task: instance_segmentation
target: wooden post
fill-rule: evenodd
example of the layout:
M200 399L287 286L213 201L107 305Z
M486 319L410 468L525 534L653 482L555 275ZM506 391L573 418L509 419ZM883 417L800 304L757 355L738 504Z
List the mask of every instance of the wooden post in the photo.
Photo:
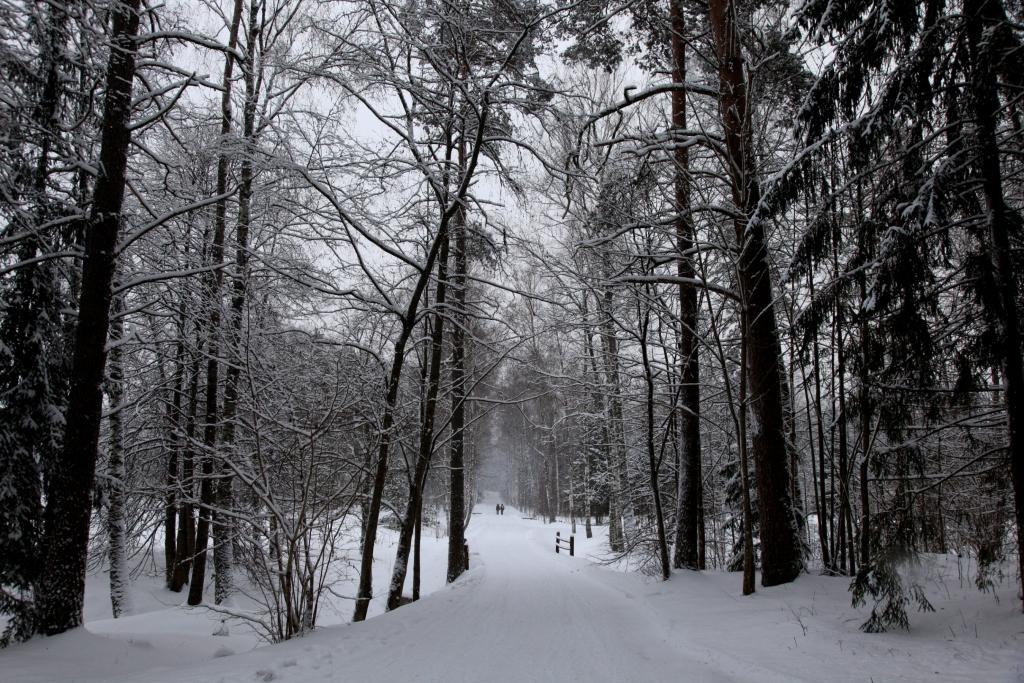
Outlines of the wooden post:
M570 556L574 558L575 542L575 534L569 536L569 538L567 542ZM560 537L560 532L556 532L555 553L560 555L561 544L566 541Z

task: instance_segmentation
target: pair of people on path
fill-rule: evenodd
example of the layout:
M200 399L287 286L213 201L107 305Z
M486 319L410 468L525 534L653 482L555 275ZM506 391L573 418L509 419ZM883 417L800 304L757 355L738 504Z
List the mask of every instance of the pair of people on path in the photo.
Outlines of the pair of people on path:
M505 506L504 505L499 503L500 504L496 504L496 514L501 515L503 515Z

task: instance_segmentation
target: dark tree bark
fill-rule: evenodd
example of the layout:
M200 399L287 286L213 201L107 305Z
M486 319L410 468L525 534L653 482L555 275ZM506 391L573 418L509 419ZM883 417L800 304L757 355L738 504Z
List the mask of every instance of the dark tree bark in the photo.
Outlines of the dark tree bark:
M137 49L134 39L139 27L139 0L125 0L112 7L111 49L106 74L106 91L101 133L100 170L94 191L85 250L78 324L76 330L64 445L58 463L50 477L44 522L45 568L39 584L37 632L52 635L81 625L91 506L91 494L94 481L102 407L102 389L118 237L125 185L130 138L129 125Z
M478 162L488 111L488 99L486 93L482 99L482 110L473 149L467 165L458 165L463 172L455 193L438 192L438 198L446 208L442 213L439 228L418 277L402 320L402 326L394 347L391 370L389 374L378 452L370 500L364 526L360 565L360 576L353 621L365 620L372 594L372 568L376 535L388 468L388 460L394 422L394 414L405 356L405 349L415 327L420 303L442 246L449 238L449 226L457 213L463 209L463 203ZM460 534L464 529L464 521L459 519Z
M165 475L164 530L164 551L165 555L164 570L165 585L169 590L173 590L174 578L174 569L176 565L177 549L176 540L177 518L177 499L176 492L178 484L177 478L178 466L178 450L176 444L169 450Z
M852 546L853 541L849 533L850 513L848 436L846 404L846 368L843 327L842 303L836 299L833 320L833 326L837 364L836 389L838 408L835 427L838 440L839 500L838 528L836 541L838 554L837 565L840 572L854 574ZM851 564L847 567L848 550Z
M659 480L660 462L655 448L654 378L648 351L647 335L650 321L649 309L642 318L640 346L646 389L646 447L648 458L650 483L655 509L661 576L664 581L670 578L670 562Z
M618 342L612 319L614 303L614 295L610 288L606 288L598 298L598 309L600 313L600 331L605 379L609 394L605 400L608 428L609 510L609 546L613 552L624 552L626 543L624 524L625 496L627 484L621 396L620 391L621 386L619 371ZM605 271L605 277L610 276L610 271Z
M689 152L686 146L677 143L674 152L675 229L678 255L677 272L684 284L679 284L680 316L679 359L680 366L679 411L681 456L677 498L675 540L673 566L677 568L700 569L704 568L704 551L700 530L703 514L703 484L700 433L700 410L698 318L698 297L692 251L695 245L695 227L689 215L690 204ZM672 0L670 5L671 43L674 83L686 83L686 66L685 19L681 0ZM673 130L684 131L687 125L686 92L676 89L671 96Z
M743 571L742 592L744 596L755 593L755 565L753 539L753 515L750 492L749 459L747 428L748 404L748 373L747 368L749 347L747 342L748 336L746 331L748 320L746 305L741 313L741 327L743 331L740 351L741 361L738 396L739 402L739 411L737 424L741 482L741 502L743 533Z
M239 172L238 209L235 239L235 272L231 282L232 288L228 327L229 362L226 373L222 410L223 424L221 451L224 459L218 483L216 500L218 510L229 510L235 505L232 489L233 473L227 460L234 457L236 419L240 392L241 370L245 362L242 346L242 328L246 305L253 182L253 158L255 142L255 116L259 87L257 76L256 52L260 31L259 2L250 2L245 59L241 65L245 84L242 133L243 146ZM233 588L232 574L233 554L232 525L228 519L218 525L219 532L214 557L216 577L215 600L218 605L229 599Z
M584 291L582 301L582 314L584 325L584 342L586 355L584 372L586 376L588 364L591 380L591 398L594 414L600 416L607 415L602 397L597 387L600 375L597 364L589 318L588 303L589 295ZM590 516L592 512L592 498L590 494L590 487L593 445L591 441L588 445L586 460L586 482L587 508L586 537L591 539L593 534L590 522ZM607 422L602 419L598 433L600 437L599 449L604 449L607 455L609 441L608 437Z
M413 570L412 593L412 600L417 602L420 598L421 572L421 548L422 526L423 502L422 491L421 493L419 505L416 511L416 519L413 550Z
M434 425L440 381L444 331L444 321L448 271L449 240L444 240L438 258L438 269L433 328L431 332L431 350L427 383L427 392L420 430L418 455L411 484L406 512L400 532L387 604L388 611L400 607L413 536L418 534L423 493L434 447ZM414 588L415 599L418 591Z
M465 522L466 514L465 491L465 422L466 382L465 354L466 348L465 331L468 324L468 316L466 310L466 284L467 266L466 243L466 208L460 204L457 208L452 220L454 243L452 286L455 319L452 332L451 396L452 400L450 458L449 534L446 582L452 582L467 569L465 554ZM458 164L460 171L465 168L465 153L464 142L461 138L458 143Z
M34 630L31 602L12 597L20 593L28 596L36 587L43 568L43 506L48 473L59 454L62 425L63 378L74 329L60 313L77 294L73 277L69 294L62 295L55 261L31 262L46 249L43 226L54 216L48 190L53 146L60 141L61 68L65 60L62 54L67 41L68 8L62 4L47 5L45 28L40 47L43 88L31 114L31 133L38 144L38 156L32 169L27 158L17 164L12 185L6 186L2 199L6 234L26 233L17 250L17 258L22 264L7 283L0 321L0 441L0 540L0 584L18 606L13 607L0 641L29 638ZM24 142L17 133L12 140L5 134L4 146L17 152Z
M760 192L756 174L744 58L742 54L733 0L711 0L708 7L718 63L720 88L719 103L726 143L728 169L734 202L745 217L734 220L734 225L739 252L738 275L743 300L749 313L746 329L748 375L751 409L758 428L751 442L757 478L763 585L770 586L795 580L803 566L792 499L782 391L781 354L763 219L758 214Z
M187 603L192 606L201 604L205 586L205 578L207 558L207 548L209 540L215 496L213 478L213 462L210 455L202 456L200 468L200 481L199 516L196 528L193 552L191 562L191 575ZM207 395L209 397L210 389L208 384Z
M859 467L860 521L860 543L859 550L861 568L870 565L871 529L869 482L869 471L872 437L872 428L873 410L868 382L869 378L867 369L869 361L866 321L861 321L862 352L860 386L860 437L862 454ZM861 287L862 301L867 294L862 281Z
M184 548L179 549L177 544L178 504L178 492L181 484L179 476L181 443L182 409L182 396L184 391L185 345L185 334L186 308L183 297L179 306L178 337L175 345L174 368L172 378L171 399L168 403L167 418L169 433L167 443L167 463L165 473L164 547L165 555L165 584L168 589L174 591L180 590L180 586L175 589L175 571L178 561L178 552L184 552Z
M995 318L1000 339L1005 387L1004 398L1008 422L1008 450L1014 497L1018 554L1018 576L1021 582L1021 594L1024 599L1024 474L1024 360L1022 356L1020 321L1016 298L1017 291L1011 253L1010 234L1022 228L1022 217L1006 203L997 135L997 118L1000 111L994 41L986 39L986 31L991 32L1006 17L998 0L966 0L964 6L967 22L967 32L972 60L970 86L978 149L978 164L986 206L985 218L989 234L989 249L997 292Z
M466 514L465 491L465 405L466 401L465 332L468 322L466 307L466 284L467 266L466 243L466 210L460 203L452 220L454 243L452 286L455 319L452 334L451 391L452 399L450 458L449 534L446 582L452 582L467 569L465 554L465 522ZM465 167L465 152L464 141L460 138L458 145L458 166L461 172Z
M188 605L199 605L203 599L210 529L215 523L214 543L220 547L219 553L228 552L227 524L215 522L215 504L218 498L217 485L214 479L214 453L217 443L219 382L219 337L221 325L221 290L224 276L220 267L223 263L227 205L226 197L229 165L228 151L223 148L218 156L216 190L216 196L220 197L215 206L214 226L210 249L210 265L214 267L206 280L206 295L209 308L203 449L200 486L200 509L188 601ZM231 99L234 68L242 10L242 0L235 0L230 27L222 83L220 144L226 146L232 127L232 106ZM230 577L222 572L230 573L230 563L221 559L216 577L215 600L229 592Z
M449 210L442 217L441 225L413 291L406 311L402 318L402 327L395 343L391 369L389 374L376 463L370 500L364 524L360 566L360 576L353 621L365 620L372 595L372 574L374 547L388 468L388 460L394 424L394 414L405 356L405 350L414 329L419 305L443 241L448 240L448 224L452 215Z
M859 373L859 381L860 403L859 407L861 456L859 469L860 519L859 551L861 568L866 567L870 565L871 531L869 477L870 460L872 445L872 424L874 409L870 388L870 369L873 364L873 345L870 341L867 314L861 313L858 317L861 355ZM873 243L863 229L859 235L861 253L870 260L874 255ZM860 300L863 302L868 300L867 275L861 271L857 276ZM859 215L865 215L861 184L858 180L856 191L857 208Z
M826 488L827 479L825 465L825 443L824 428L821 408L822 394L821 390L819 346L818 339L818 326L815 320L812 324L812 335L810 343L812 352L814 387L814 414L816 427L818 447L817 451L819 480L814 487L819 498L818 514L819 513L818 525L822 554L822 561L825 571L829 572L834 570L832 559L829 530L831 523L828 504L828 492ZM813 267L808 267L808 287L811 301L815 296Z
M179 592L189 580L196 543L196 527L194 497L195 493L195 435L197 419L200 364L199 348L201 348L202 334L200 330L196 330L196 349L190 362L187 412L185 413L184 442L181 455L180 502L178 513L178 532L176 538L176 560L172 591Z
M372 488L373 478L369 475L373 470L373 445L370 433L370 427L367 423L365 427L366 435L366 441L364 445L362 462L363 466L363 473L360 480L359 491L360 519L360 548L365 544L366 530L369 518L369 508L372 495Z

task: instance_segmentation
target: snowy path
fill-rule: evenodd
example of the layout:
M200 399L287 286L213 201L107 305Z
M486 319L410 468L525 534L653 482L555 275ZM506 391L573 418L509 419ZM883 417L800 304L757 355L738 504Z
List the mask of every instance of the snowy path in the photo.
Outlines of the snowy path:
M392 653L360 653L356 656L380 663L377 680L441 680L478 681L491 680L543 681L665 680L686 671L688 681L721 680L700 663L684 656L666 641L666 632L658 628L659 620L629 594L618 591L580 571L587 561L553 553L554 529L521 518L519 512L507 506L503 517L494 514L493 501L478 505L469 536L474 562L480 565L464 585L407 608L405 614L393 614L374 620L381 631L390 635L392 617L409 625L409 642ZM449 650L451 656L437 656Z
M580 529L576 558L553 552L555 530L568 533L567 525L525 519L511 507L497 517L493 495L477 506L468 531L472 568L462 578L419 601L363 622L323 628L307 637L230 656L232 638L211 638L203 614L177 607L96 625L52 639L38 639L0 654L0 683L128 683L262 683L277 681L298 683L545 682L661 682L738 681L764 683L811 681L1024 681L1024 631L1010 580L1001 589L1000 603L968 586L957 589L957 566L936 562L929 583L936 613L912 616L912 632L868 635L856 629L867 613L849 607L848 579L805 575L796 583L740 597L738 575L715 572L674 574L670 582L598 566L584 549L597 554L605 547L603 532L586 542ZM441 542L431 550L430 573L442 569ZM379 546L382 563L394 547ZM385 582L378 576L378 595Z
M553 553L554 528L523 517L508 505L503 516L494 514L494 501L486 499L476 509L467 535L471 550L471 570L455 584L420 601L362 623L323 630L304 639L242 655L215 660L204 665L118 680L170 681L183 682L286 681L418 681L705 681L734 680L682 652L680 645L668 642L666 625L629 592L621 591L595 577L613 573L593 566L588 559Z

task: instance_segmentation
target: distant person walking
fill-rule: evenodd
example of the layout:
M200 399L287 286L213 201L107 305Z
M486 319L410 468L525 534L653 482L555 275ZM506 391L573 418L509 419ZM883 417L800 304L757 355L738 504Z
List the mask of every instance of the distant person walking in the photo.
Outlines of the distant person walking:
M503 515L504 513L505 508L504 504L500 504L499 507L500 509L499 514Z
M501 506L500 504L496 504L496 514L501 514Z

